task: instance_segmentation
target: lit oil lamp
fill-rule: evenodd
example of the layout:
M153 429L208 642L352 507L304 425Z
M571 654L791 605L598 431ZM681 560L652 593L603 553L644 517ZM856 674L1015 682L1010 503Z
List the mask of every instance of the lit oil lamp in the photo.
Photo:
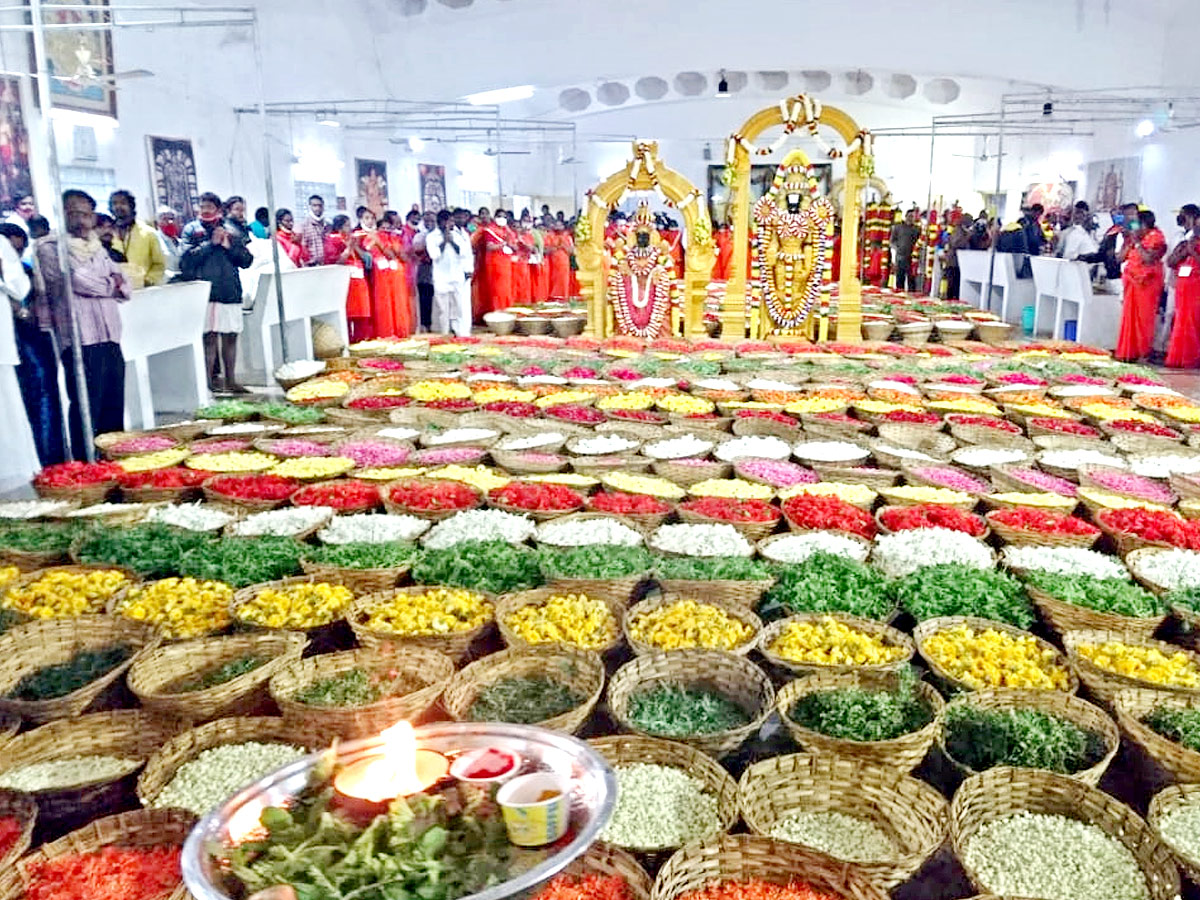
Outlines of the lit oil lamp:
M338 807L354 819L369 821L386 810L394 798L424 792L448 776L449 760L439 752L417 747L414 730L408 722L401 722L380 733L383 743L380 754L349 764L338 772L333 779Z

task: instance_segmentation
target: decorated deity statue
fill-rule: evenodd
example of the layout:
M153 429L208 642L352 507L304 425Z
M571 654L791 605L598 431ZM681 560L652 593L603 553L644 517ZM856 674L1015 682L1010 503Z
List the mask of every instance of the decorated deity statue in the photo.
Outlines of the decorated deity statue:
M616 333L652 340L670 331L670 312L677 290L674 274L674 262L655 226L648 206L644 203L639 206L627 235L614 248L607 293L614 315Z
M822 303L827 303L831 282L831 244L835 214L833 206L827 199L817 196L817 181L811 172L806 155L794 150L778 168L771 190L756 202L752 212L752 295L765 310L767 330L795 335L805 331L811 317Z

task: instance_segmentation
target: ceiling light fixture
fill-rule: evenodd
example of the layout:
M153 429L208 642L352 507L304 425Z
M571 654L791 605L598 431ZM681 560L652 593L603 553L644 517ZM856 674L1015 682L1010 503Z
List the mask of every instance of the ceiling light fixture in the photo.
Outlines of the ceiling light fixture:
M1053 113L1053 102L1048 101L1043 104L1042 111L1042 116L1051 116Z
M467 95L463 98L468 104L476 106L491 105L497 105L531 98L536 90L533 85L521 85L475 93Z
M331 114L327 113L318 113L317 123L322 126L333 128L338 128L342 125L337 119L333 118Z
M731 96L730 91L729 82L726 76L726 72L723 68L720 72L720 77L717 86L716 96L719 98L728 98Z
M1155 130L1155 126L1152 120L1148 119L1143 119L1135 126L1135 133L1138 138L1146 138L1153 134Z
M408 139L408 147L414 152L420 152L424 150L426 146L426 141L420 137L414 136L410 136Z

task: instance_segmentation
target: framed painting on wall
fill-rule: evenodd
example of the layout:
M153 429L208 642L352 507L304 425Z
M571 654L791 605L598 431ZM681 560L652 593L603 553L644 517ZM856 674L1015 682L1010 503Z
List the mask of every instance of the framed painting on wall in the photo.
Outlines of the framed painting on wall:
M29 161L29 135L25 124L20 97L20 84L18 78L0 78L0 209L12 209L20 198L33 193Z
M1127 157L1127 158L1093 161L1087 165L1087 180L1088 196L1093 212L1107 211L1122 204L1140 201L1141 157Z
M192 144L189 139L146 136L150 168L151 183L156 207L167 206L175 210L181 222L186 223L196 217L199 200L195 162Z
M79 31L67 29L46 31L45 39L51 103L54 107L116 117L116 90L111 80L114 73L112 27L106 29ZM108 0L43 0L44 18L47 23L60 25L102 23L111 25L112 19ZM76 7L94 7L96 11L85 11ZM56 5L75 8L55 9ZM32 36L30 46L32 58Z
M357 191L356 206L368 207L378 218L388 209L387 163L381 160L361 159L356 158L355 164Z
M426 212L438 212L445 208L447 203L444 165L418 164L422 210Z

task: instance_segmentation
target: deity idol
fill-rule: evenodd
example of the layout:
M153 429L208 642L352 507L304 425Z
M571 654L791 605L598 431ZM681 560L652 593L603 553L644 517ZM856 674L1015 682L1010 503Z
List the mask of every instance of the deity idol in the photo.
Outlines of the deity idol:
M828 264L834 209L827 199L815 196L818 182L811 176L804 154L795 153L788 156L778 170L771 190L758 201L753 208L754 247L758 268L756 292L760 292L772 330L793 334L801 332L829 284Z
M677 286L673 277L674 263L655 226L648 206L644 203L639 206L628 234L615 248L608 283L608 297L613 309L617 333L647 339L654 339L668 332L670 327L669 313Z

